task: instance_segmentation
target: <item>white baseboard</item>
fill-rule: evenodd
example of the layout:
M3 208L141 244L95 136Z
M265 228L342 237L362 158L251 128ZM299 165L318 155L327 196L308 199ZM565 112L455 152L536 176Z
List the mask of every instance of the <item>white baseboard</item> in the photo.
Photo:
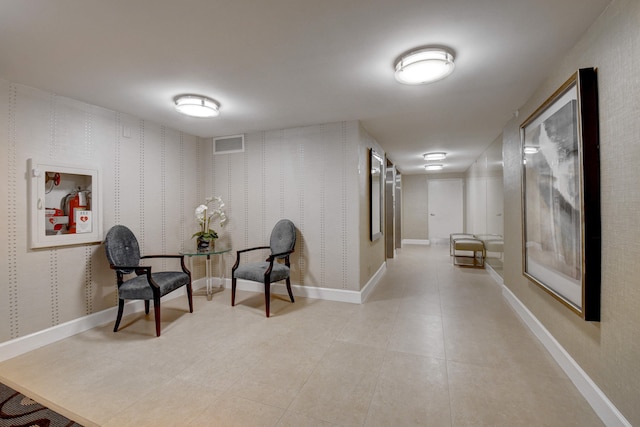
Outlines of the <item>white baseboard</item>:
M540 322L516 296L503 284L501 277L490 268L489 273L498 283L502 284L502 292L504 297L558 363L606 426L633 427L601 390ZM116 321L117 307L112 307L105 310L95 313L22 337L0 343L0 362L107 323ZM295 296L360 304L364 302L375 288L387 268L384 262L379 269L366 284L361 291L354 291L292 285ZM238 289L262 293L263 289L260 283L238 280ZM145 308L142 301L130 301L125 306L124 316L141 311ZM272 292L287 295L286 286L276 283L272 288ZM168 300L185 295L185 290L181 289L168 295L163 299ZM226 279L225 286L230 287L230 279Z
M426 240L422 239L402 239L402 245L408 244L411 245L430 245L430 242L427 238Z
M85 331L111 321L115 321L117 313L117 307L111 307L111 308L76 319L24 336L0 344L0 362L71 336ZM131 301L125 305L125 315L145 309L142 301Z
M528 309L507 287L503 285L502 292L504 297L549 352L555 360L564 371L606 426L632 427L631 425L610 400L544 326Z
M6 342L0 343L0 362L17 356L74 335L102 325L106 323L115 323L117 315L117 305L96 313L85 316L21 337ZM141 300L127 301L124 308L123 317L144 310L144 302ZM162 298L163 301L169 300L186 295L186 289L180 289Z
M371 294L378 284L381 278L386 271L386 262L380 266L377 272L373 275L367 283L362 289L360 293L361 294L360 303L364 303L368 298L370 294Z
M118 308L114 306L99 312L95 313L21 337L8 341L0 343L0 362L4 361L52 343L102 325L106 323L115 322ZM376 286L386 270L386 262L381 267L360 291L354 291L339 289L321 288L308 286L292 285L292 290L295 296L359 304L363 303ZM264 292L264 288L261 283L239 280L237 285L240 290L259 292ZM144 301L130 301L125 304L124 316L144 310ZM186 295L186 290L182 288L163 297L163 301L174 299ZM283 283L272 284L272 293L287 295L286 287ZM204 288L206 282L202 280L195 280L193 286L194 290ZM231 279L224 280L225 287L230 287ZM220 279L213 278L220 284Z
M492 265L487 264L485 259L485 269L489 274L496 282L498 284L503 287L504 283L503 278L490 266Z
M291 285L294 296L325 300L360 304L364 302L377 285L380 279L386 270L386 263L383 263L378 270L366 284L361 291L304 286L293 284ZM260 283L246 280L237 279L237 290L256 292L264 292L264 285ZM271 292L280 295L287 295L286 284L278 282L271 285ZM226 279L225 287L229 288L231 285L231 279Z
M334 289L303 286L292 284L292 291L295 296L317 299L354 303L360 303L360 292L340 289ZM264 293L264 285L260 283L241 279L237 279L237 290L261 293ZM288 295L285 283L273 283L271 286L271 294ZM226 288L231 288L231 279L227 279L225 285Z

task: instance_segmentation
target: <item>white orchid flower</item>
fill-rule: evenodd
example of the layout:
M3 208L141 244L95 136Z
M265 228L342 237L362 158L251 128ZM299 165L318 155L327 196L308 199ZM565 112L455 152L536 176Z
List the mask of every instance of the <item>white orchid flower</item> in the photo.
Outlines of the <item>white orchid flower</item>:
M205 198L205 203L198 206L195 210L195 216L200 226L200 231L196 232L192 237L200 237L205 238L208 240L217 238L218 236L215 230L210 228L212 220L218 219L218 222L221 228L227 223L227 216L222 210L225 206L220 196L213 196Z
M195 210L195 215L198 220L198 221L202 222L205 220L206 212L208 208L206 205L202 204L203 205L199 205Z

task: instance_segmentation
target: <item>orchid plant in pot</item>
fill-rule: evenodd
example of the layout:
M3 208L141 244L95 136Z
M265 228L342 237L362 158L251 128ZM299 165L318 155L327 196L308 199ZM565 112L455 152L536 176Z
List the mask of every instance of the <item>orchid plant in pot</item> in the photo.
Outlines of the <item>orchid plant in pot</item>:
M195 210L195 216L200 227L199 231L193 234L192 238L197 236L198 251L206 251L218 236L217 232L211 228L211 223L217 220L220 226L223 227L227 221L227 217L223 210L225 205L219 196L205 198L205 203L198 206Z

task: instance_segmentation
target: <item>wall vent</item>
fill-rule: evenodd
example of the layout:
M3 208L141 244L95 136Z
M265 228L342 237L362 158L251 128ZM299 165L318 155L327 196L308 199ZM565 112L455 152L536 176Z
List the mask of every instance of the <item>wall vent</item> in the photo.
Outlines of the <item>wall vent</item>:
M244 134L236 135L220 137L213 139L213 155L244 152Z

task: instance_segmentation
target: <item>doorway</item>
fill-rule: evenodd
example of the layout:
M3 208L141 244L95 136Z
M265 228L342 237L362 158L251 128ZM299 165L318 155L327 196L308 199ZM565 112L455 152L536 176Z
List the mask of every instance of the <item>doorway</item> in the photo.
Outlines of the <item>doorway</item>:
M432 179L428 181L428 195L427 199L428 207L428 233L430 244L449 243L449 235L453 233L459 233L464 231L463 222L463 179Z
M394 216L395 220L395 228L394 232L395 238L395 248L399 250L402 246L402 185L401 174L399 170L396 170L395 185L395 212Z
M394 164L387 158L386 168L385 187L385 234L385 253L387 259L395 257L395 246L396 210L396 193L395 189L396 185L396 170Z

